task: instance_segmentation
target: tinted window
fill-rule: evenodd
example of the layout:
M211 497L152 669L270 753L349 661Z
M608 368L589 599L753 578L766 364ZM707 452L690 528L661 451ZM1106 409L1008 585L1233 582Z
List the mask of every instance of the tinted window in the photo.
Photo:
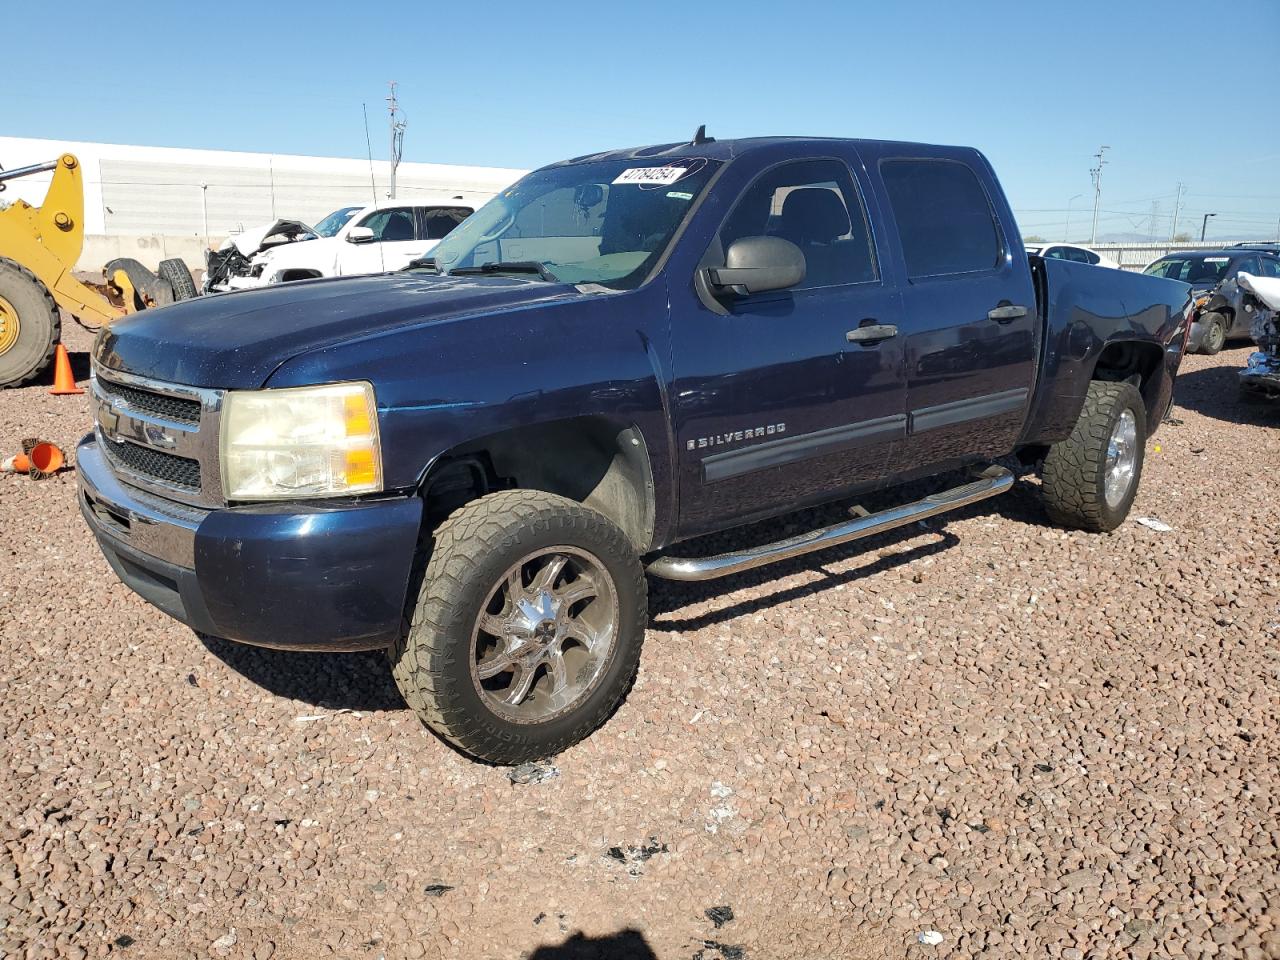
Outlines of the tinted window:
M444 238L473 212L471 208L429 208L423 210L422 214L425 224L425 238L435 240Z
M1261 270L1259 258L1255 257L1247 257L1237 262L1236 267L1236 273L1248 273L1255 276L1259 275Z
M1068 254L1065 248L1057 247L1052 247L1043 252L1043 257L1050 259L1069 259Z
M1265 258L1262 262L1262 275L1268 277L1280 277L1280 260L1269 258Z
M415 239L415 224L412 210L405 208L398 208L377 211L365 218L360 225L370 228L373 232L375 241L386 242L411 241Z
M726 250L734 241L751 236L777 236L799 246L806 259L806 277L796 290L876 280L877 271L861 197L845 165L837 160L812 160L784 164L763 174L745 190L720 232L721 250Z
M1231 257L1224 255L1209 255L1207 256L1173 256L1155 261L1144 270L1145 274L1175 279L1194 284L1216 284L1225 276Z
M1081 262L1087 263L1093 265L1100 263L1100 256L1089 251L1083 250L1079 250Z
M997 227L987 195L972 170L960 162L931 160L891 160L881 163L881 172L897 224L909 276L915 278L993 269L1000 259L1001 249Z

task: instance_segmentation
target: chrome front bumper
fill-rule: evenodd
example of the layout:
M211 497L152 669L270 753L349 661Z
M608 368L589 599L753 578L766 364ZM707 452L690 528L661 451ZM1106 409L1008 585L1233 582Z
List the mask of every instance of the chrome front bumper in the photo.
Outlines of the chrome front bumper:
M80 507L87 521L96 534L108 537L127 547L170 564L190 569L194 567L195 537L198 526L211 512L160 498L136 488L124 485L112 472L100 445L91 433L81 440L77 448L77 470L80 486Z

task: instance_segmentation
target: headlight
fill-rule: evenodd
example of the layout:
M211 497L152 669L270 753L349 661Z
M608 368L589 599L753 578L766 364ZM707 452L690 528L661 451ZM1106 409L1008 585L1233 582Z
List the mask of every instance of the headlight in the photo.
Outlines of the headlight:
M227 392L223 401L220 456L224 495L231 500L258 500L332 496L376 492L382 490L382 472L375 400L372 385L364 381L311 387Z

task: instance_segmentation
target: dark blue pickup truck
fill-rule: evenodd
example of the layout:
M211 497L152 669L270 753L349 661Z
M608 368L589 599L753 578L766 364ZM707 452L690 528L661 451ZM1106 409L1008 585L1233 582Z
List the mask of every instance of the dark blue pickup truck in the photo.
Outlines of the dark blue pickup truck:
M197 631L259 645L305 650L387 649L403 696L429 726L470 755L504 764L553 754L593 732L622 700L636 671L646 620L646 576L706 580L878 532L1003 492L1015 479L998 457L1040 467L1050 520L1093 531L1110 530L1125 519L1142 473L1144 442L1167 412L1188 329L1186 283L1028 256L990 163L974 149L879 141L785 138L713 141L700 134L691 142L593 154L533 171L475 214L419 263L393 274L312 281L183 302L112 325L94 346L95 431L79 445L80 506L117 575L143 597ZM681 556L680 541L810 505L955 471L956 483L941 493L763 547L712 557Z

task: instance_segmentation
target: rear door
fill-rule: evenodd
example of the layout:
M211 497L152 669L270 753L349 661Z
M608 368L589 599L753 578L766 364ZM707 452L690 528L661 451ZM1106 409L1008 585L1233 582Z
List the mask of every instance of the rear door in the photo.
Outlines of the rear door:
M418 207L418 235L426 240L422 247L424 255L429 253L438 243L474 212L471 207Z
M1015 232L1001 226L1014 223L1008 205L985 159L975 151L922 147L877 143L860 149L875 156L877 183L891 216L895 252L902 275L905 369L909 425L899 464L903 472L928 472L970 460L1007 454L1014 448L1023 427L1035 377L1039 327L1033 283L1023 247Z
M796 288L723 300L717 311L689 289L672 296L672 330L675 377L672 389L680 481L680 533L686 536L840 495L840 491L878 480L889 468L889 452L905 431L901 341L896 335L901 309L897 291L881 270L862 183L849 155L762 164L741 190L702 259L702 267L724 266L724 252L734 240L761 235L779 236L796 244L806 256L807 276ZM875 325L885 335L859 336ZM746 158L736 162L735 172L745 170Z

